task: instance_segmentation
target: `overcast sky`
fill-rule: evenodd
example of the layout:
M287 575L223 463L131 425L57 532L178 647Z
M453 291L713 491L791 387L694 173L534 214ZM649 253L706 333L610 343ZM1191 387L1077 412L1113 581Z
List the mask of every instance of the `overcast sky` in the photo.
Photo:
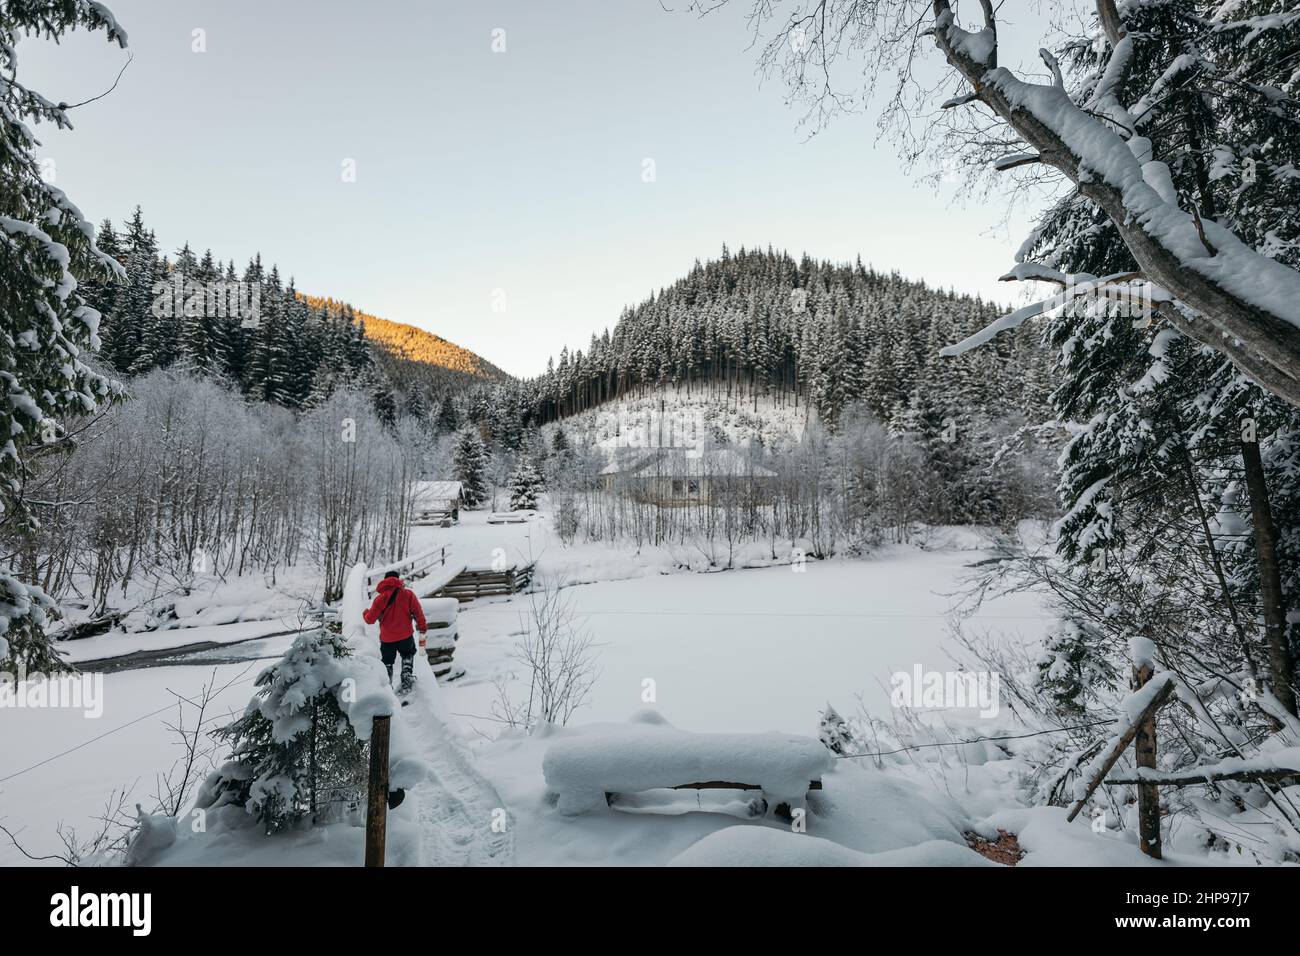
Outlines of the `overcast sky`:
M760 85L739 7L702 20L655 0L487 0L471 3L328 0L106 0L128 33L133 60L113 94L73 111L74 132L38 129L59 184L91 219L124 219L138 202L167 253L187 241L243 264L257 250L305 291L340 298L374 314L420 326L473 350L513 374L534 375L563 344L585 348L591 333L613 325L621 308L670 283L723 246L772 246L831 260L863 259L879 268L1007 301L1012 293L994 280L1010 265L1026 221L1000 229L1001 206L952 207L950 185L938 194L901 169L892 145L875 143L874 116L845 117L809 141L777 82ZM51 99L79 102L108 88L127 55L101 38L78 34L58 46L29 40L20 47L20 75ZM493 30L504 30L505 52L493 52ZM355 182L344 181L344 161L355 162ZM654 182L644 182L645 160L654 161ZM196 28L207 50L194 52Z

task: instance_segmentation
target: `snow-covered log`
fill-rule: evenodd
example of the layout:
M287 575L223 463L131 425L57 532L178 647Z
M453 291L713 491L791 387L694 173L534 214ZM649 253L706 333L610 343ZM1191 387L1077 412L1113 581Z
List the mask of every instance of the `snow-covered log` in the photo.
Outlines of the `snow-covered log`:
M760 787L769 805L802 803L811 784L834 766L834 756L815 738L775 733L749 734L693 733L676 729L653 712L646 712L628 723L599 725L551 744L542 766L548 789L558 795L558 810L570 816L606 806L606 793L633 793L654 789L679 787L702 782L727 781Z

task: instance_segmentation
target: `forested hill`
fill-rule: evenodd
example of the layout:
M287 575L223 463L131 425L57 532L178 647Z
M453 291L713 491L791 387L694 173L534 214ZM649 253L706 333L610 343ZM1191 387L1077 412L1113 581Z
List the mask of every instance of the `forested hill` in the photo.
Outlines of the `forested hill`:
M1048 384L1048 360L1032 329L1003 334L985 347L956 358L941 358L939 349L979 329L1006 311L1002 306L869 268L861 264L831 264L769 250L729 252L724 246L720 258L702 265L698 260L684 278L623 313L612 330L592 337L588 350L562 351L543 376L529 383L534 416L543 422L557 419L622 396L669 384L710 391L740 402L761 395L801 397L815 407L824 421L832 424L847 405L859 400L884 421L897 422L909 415L943 413L958 417L1043 412Z
M421 417L453 395L486 383L507 380L508 376L473 353L426 332L362 313L343 302L302 295L275 265L265 266L259 254L240 271L233 261L222 263L208 251L198 256L188 243L170 255L161 251L139 208L119 231L109 220L99 226L96 244L125 268L125 281L108 281L107 276L91 276L82 283L87 303L100 312L100 358L123 376L138 376L153 369L179 366L217 379L253 401L270 403L298 411L316 407L341 386L369 393L380 416L391 423L402 410Z
M488 380L504 380L510 378L508 374L473 352L423 329L407 324L390 320L359 310L353 310L354 319L364 324L366 338L377 343L394 355L413 362L444 368ZM314 308L342 309L346 305L330 297L299 295L306 303Z

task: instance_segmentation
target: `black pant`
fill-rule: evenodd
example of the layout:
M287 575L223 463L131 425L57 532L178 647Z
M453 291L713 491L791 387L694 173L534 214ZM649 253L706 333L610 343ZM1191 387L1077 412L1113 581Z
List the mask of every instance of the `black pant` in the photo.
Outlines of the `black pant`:
M413 634L404 640L396 642L381 642L381 658L391 679L393 664L398 653L402 655L402 669L403 675L413 670L413 661L417 645Z

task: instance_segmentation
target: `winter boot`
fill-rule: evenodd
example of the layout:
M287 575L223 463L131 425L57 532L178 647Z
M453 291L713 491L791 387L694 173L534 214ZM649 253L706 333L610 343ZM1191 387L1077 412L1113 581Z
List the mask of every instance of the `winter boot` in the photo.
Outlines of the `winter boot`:
M413 671L413 657L403 658L401 670L400 689L400 693L407 693L412 689L415 682L415 677Z

